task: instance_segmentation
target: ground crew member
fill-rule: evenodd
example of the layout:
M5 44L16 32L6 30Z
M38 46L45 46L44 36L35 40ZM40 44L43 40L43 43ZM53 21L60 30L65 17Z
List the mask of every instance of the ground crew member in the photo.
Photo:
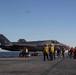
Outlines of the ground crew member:
M29 53L28 48L26 48L25 53L25 57L27 57Z
M70 52L70 58L73 58L73 55L74 49L75 48L71 47Z
M48 61L49 60L48 55L49 48L47 44L43 47L43 55L44 59L43 60L45 61L46 56Z
M74 49L74 59L76 59L76 46Z
M62 47L62 57L65 58L65 49L66 48Z
M60 57L61 51L60 47L58 45L56 48L57 52L57 56Z
M52 43L49 48L49 51L50 61L54 59L55 59L55 54L54 45Z

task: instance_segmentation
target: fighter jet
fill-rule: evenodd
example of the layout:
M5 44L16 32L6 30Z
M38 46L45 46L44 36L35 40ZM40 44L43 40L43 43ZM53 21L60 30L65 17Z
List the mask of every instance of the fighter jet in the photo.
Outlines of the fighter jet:
M59 42L55 40L50 40L36 41L27 41L24 39L19 39L18 42L11 42L2 34L0 34L0 48L11 51L19 51L25 48L29 48L27 49L31 52L32 51L36 52L37 51L42 51L43 46L46 44L48 44L49 47L50 44L54 44L56 48L57 45L58 46L62 47L63 46L67 48L68 48L70 47L66 45Z

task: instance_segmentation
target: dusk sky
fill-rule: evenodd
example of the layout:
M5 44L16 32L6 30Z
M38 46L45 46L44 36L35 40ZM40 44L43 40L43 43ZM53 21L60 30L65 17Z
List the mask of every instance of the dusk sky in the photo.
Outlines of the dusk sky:
M75 47L76 45L76 32L75 34L76 30L76 0L0 0L0 34L4 34L9 40L13 42L19 40L17 39L23 38L27 40L25 41L29 41L46 40L56 40L64 44Z

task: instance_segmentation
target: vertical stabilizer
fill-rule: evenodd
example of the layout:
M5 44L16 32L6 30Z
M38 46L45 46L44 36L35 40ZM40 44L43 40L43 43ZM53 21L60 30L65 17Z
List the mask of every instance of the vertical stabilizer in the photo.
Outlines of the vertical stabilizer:
M2 34L0 34L0 41L1 45L10 44L11 42Z

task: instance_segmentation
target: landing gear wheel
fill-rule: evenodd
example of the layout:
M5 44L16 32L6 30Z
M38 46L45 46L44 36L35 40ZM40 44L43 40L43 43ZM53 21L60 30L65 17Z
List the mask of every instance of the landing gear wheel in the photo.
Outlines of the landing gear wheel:
M20 52L19 57L24 57L23 53L21 53Z

